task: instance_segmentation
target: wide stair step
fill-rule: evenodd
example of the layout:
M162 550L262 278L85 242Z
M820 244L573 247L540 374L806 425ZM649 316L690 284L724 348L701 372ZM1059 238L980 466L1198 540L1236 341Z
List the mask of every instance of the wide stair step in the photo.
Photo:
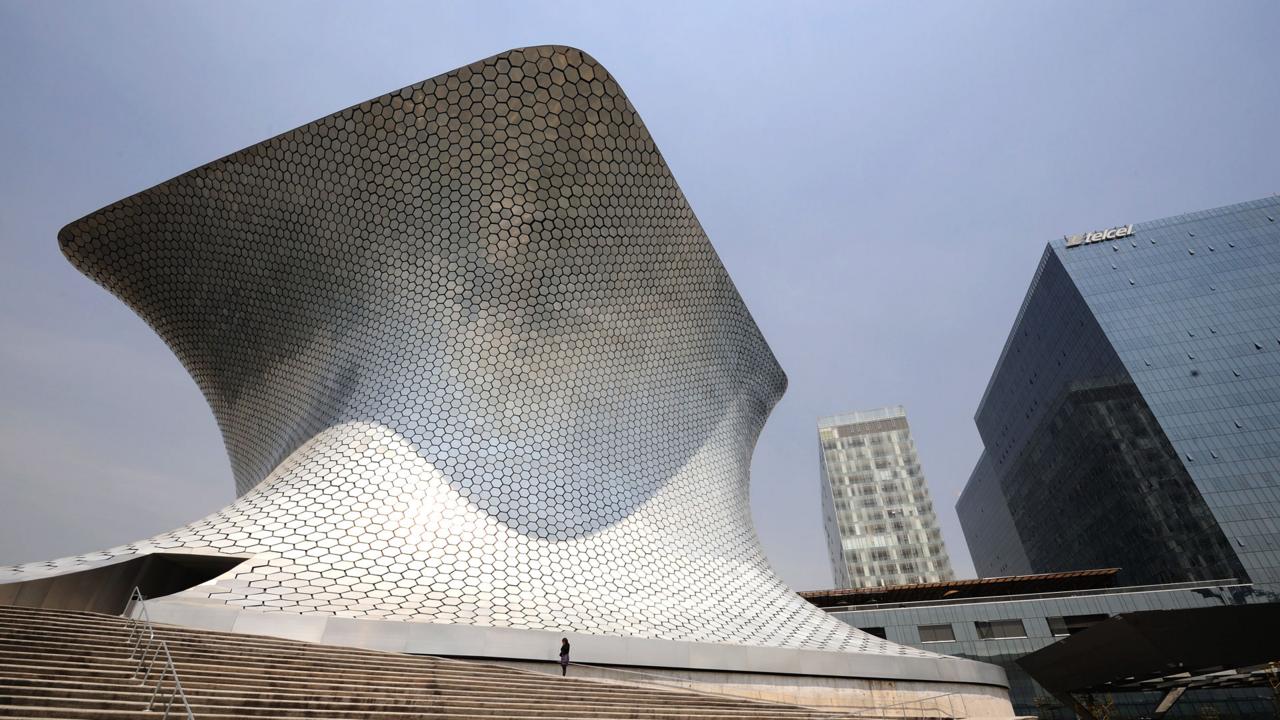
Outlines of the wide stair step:
M330 646L272 638L154 625L156 636L166 642L195 717L201 719L297 720L303 718L477 720L836 720L850 715L664 687L560 677L493 664ZM129 641L131 626L125 618L95 613L0 605L0 718L99 720L162 717L161 709L146 710L154 690L154 681L144 685ZM185 711L176 706L170 716L182 717ZM166 680L163 699L172 682Z

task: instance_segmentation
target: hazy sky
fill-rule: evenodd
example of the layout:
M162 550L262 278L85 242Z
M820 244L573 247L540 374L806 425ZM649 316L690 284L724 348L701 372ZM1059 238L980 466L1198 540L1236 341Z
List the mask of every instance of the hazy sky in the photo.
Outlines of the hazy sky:
M233 499L232 480L220 436L197 388L160 340L122 304L72 269L58 251L55 236L62 225L119 198L328 113L513 47L553 43L581 47L608 67L638 109L787 374L791 387L764 430L755 457L752 496L759 535L781 576L800 590L830 584L820 519L815 418L894 403L906 408L958 573L973 575L953 504L981 450L972 416L1046 240L1063 235L1262 197L1280 190L1280 2L1154 2L604 3L91 3L0 0L0 563L43 559L124 543L191 521Z

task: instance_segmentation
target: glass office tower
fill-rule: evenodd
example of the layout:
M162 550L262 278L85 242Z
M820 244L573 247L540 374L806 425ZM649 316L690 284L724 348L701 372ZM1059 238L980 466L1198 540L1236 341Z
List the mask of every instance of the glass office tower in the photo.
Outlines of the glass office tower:
M956 507L979 575L988 576L1120 566L1122 583L1154 583L1236 578L1265 586L1280 582L1280 222L1280 198L1273 197L1228 207L1067 237L1049 243L974 418L985 448Z
M818 425L824 521L834 579L837 587L874 587L955 579L903 408L898 406L819 419Z

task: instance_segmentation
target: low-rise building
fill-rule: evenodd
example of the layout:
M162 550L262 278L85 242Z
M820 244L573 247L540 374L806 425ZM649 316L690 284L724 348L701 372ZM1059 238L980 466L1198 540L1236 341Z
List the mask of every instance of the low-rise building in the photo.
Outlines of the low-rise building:
M801 595L830 614L858 628L900 644L1002 665L1009 676L1011 701L1017 714L1069 719L1075 715L1020 667L1016 660L1119 614L1147 611L1229 606L1280 601L1276 593L1231 579L1158 585L1116 586L1117 568L1034 575L988 578L874 588L805 592ZM1246 688L1191 690L1164 717L1273 718L1276 706L1270 688ZM1112 718L1146 718L1162 700L1162 692L1118 692L1105 700L1113 704Z

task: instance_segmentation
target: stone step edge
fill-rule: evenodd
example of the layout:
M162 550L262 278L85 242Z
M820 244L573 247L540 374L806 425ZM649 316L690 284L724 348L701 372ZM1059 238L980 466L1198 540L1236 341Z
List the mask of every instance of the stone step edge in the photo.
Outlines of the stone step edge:
M668 702L706 707L749 708L762 704L747 698L709 696L698 693L680 693L678 688L669 693L659 689L646 692L615 692L614 687L626 691L631 687L606 685L581 688L568 687L565 680L549 674L545 678L554 678L556 683L566 683L555 691L550 691L545 683L517 689L489 683L483 688L485 697L499 697L519 692L540 696L548 694L559 695L571 690L581 696L611 698L639 703ZM305 686L299 689L336 690L340 688L350 688L367 692L417 690L426 692L436 697L448 697L465 693L476 694L481 689L462 685L442 687L428 677L408 677L417 684L408 686L393 679L375 675L365 683L352 683L349 677L338 678L347 682L322 682L310 674L296 670L289 673L292 677L279 680ZM0 659L0 669L33 671L37 669L63 673L81 668L94 670L100 678L109 675L121 678L134 675L132 663L114 663L110 669L60 657L35 656L7 663ZM261 677L255 672L223 672L221 668L186 667L178 663L179 678L203 685L215 684L235 685L237 680ZM794 709L799 706L783 705L783 709ZM269 686L279 690L288 688Z
M545 712L567 714L590 712L613 714L639 713L646 716L678 713L701 718L717 718L732 714L738 716L775 715L770 708L705 708L680 706L669 708L648 708L614 702L574 702L569 699L569 705L562 704ZM12 692L10 697L47 698L74 700L80 698L123 703L135 698L145 702L154 691L154 685L135 685L106 689L87 689L63 687L34 687L9 684L0 679L0 689ZM281 695L272 693L221 697L212 697L196 692L187 692L188 698L195 704L221 706L240 701L245 702L247 707L265 703L274 705L301 702L309 707L313 705L356 707L369 704L345 695L335 695L333 700L299 700L296 694ZM505 702L463 701L441 702L380 702L375 705L380 708L401 707L411 709L425 706L439 708L473 709L480 711L523 708L533 703L511 699ZM810 718L823 713L807 712L787 716ZM547 714L539 710L538 715Z
M508 718L514 715L541 720L557 717L590 719L635 720L683 719L694 720L733 720L744 716L736 713L703 714L686 712L679 709L657 712L577 710L569 711L555 707L536 712L531 708L481 710L477 709L455 711L418 706L400 706L389 709L350 709L350 703L331 703L319 702L309 706L288 708L269 705L211 705L189 697L188 701L197 717L234 712L236 717L257 718L267 715L286 717L309 717L316 713L338 714L342 717L384 718L411 715L426 718L457 717L482 718ZM141 696L134 701L93 698L52 697L28 695L1 696L12 703L0 707L12 707L22 701L22 707L64 708L78 710L116 710L125 711L145 709L149 695ZM777 717L763 712L750 717L763 718Z
M365 653L381 660L390 660L392 664L426 661L450 664L451 668L470 673L478 667L481 672L490 672L501 676L508 682L512 674L527 674L535 677L546 675L539 672L478 661L431 656L426 656L380 651L366 651ZM577 678L576 680L594 684L599 683L641 689L657 689L663 692L670 692L702 695L713 698L720 698L720 696L685 688L663 686L656 684L597 678ZM274 646L280 644L293 644L299 641L282 641L276 644L276 639L265 636L250 636L246 635L235 638L264 638L265 642L259 641L253 644L260 646L266 645L271 653L278 653L283 651ZM310 643L299 643L307 648L327 656L336 653L345 653L346 648ZM183 634L189 633L198 637L201 631L193 631L182 629ZM413 667L412 672L416 674L421 672L421 668ZM724 697L723 700L733 702L734 698ZM475 680L474 675L468 675L469 680ZM163 626L166 630L170 626Z
M406 696L406 688L388 687L386 692L373 692L338 689L328 686L289 688L280 688L271 686L205 682L181 677L184 687L195 693L231 694L240 691L260 695L288 697L322 690L357 699L376 700ZM87 691L113 692L122 687L137 687L137 680L123 677L116 683L100 682L78 678L68 678L63 675L49 676L36 673L27 673L28 677L21 677L0 667L0 686L19 687L35 686L41 688L64 687L71 691L81 686ZM628 699L603 695L583 697L577 696L571 700L579 704L622 705L630 707L660 707L672 705L696 710L713 711L728 710L752 712L764 705L790 715L811 715L815 710L793 706L775 708L769 703L753 703L749 698L740 706L729 707L714 705L664 703L660 704L638 703ZM510 701L511 694L494 695L488 694L468 694L446 695L427 692L407 694L411 697L437 701L443 704L472 702L477 703L500 704ZM549 687L546 693L539 694L534 698L563 699L565 694Z

